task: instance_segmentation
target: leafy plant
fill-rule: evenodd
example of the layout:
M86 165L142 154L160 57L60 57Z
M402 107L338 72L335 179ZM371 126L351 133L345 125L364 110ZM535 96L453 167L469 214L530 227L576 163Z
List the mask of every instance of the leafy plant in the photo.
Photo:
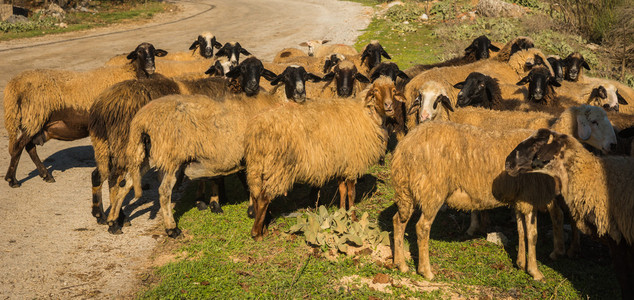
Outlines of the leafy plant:
M455 13L453 3L452 1L441 1L434 4L430 12L430 14L437 16L442 16L442 20L450 19L454 17L455 17Z
M408 22L414 22L425 12L423 8L419 6L414 3L407 3L403 5L395 5L388 9L385 15L387 19L393 22L399 23Z
M350 247L359 247L368 244L374 247L380 244L386 245L390 245L389 234L387 231L380 231L377 225L370 223L368 212L364 213L358 222L353 221L354 209L347 211L341 208L332 214L329 213L325 206L320 206L317 212L308 212L305 214L297 217L297 223L289 228L288 233L303 233L307 243L314 246L318 246L326 248L336 249L341 252L347 253Z

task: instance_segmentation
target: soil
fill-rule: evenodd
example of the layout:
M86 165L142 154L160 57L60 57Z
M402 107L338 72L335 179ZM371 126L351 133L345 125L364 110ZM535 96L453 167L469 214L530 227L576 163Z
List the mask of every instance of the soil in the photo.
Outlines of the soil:
M22 154L17 174L21 188L11 188L4 181L0 187L0 299L51 298L129 298L137 291L141 281L139 274L144 274L152 267L151 254L156 245L165 239L161 218L157 217L158 203L155 182L139 201L126 206L126 214L130 216L132 227L124 227L124 235L107 234L107 227L98 225L90 213L91 193L90 175L95 165L89 139L85 139L67 142L53 140L38 148L38 153L55 178L56 183L47 183L40 179L28 155ZM371 17L371 10L356 3L331 0L214 0L174 1L180 8L177 12L157 16L149 23L120 25L93 30L0 43L0 90L4 90L8 81L22 71L37 68L56 68L82 71L99 67L112 56L131 51L141 42L147 41L167 51L185 51L200 32L212 30L220 42L238 41L253 54L264 60L271 60L277 51L310 39L330 39L334 43L353 44L362 29L366 27ZM6 152L8 141L6 131L0 129L0 149ZM0 156L0 168L7 169L9 162L8 151ZM104 201L108 199L104 189Z

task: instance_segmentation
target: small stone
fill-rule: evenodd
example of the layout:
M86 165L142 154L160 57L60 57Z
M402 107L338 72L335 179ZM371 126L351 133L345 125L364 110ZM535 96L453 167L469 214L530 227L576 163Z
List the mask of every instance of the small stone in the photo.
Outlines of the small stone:
M493 232L487 234L487 241L495 244L501 246L506 246L508 243L508 239L503 233L499 232Z
M429 18L427 14L423 13L419 18L421 20L428 20Z
M66 23L62 22L56 25L59 27L62 28L67 28L68 26Z
M410 23L408 21L404 21L403 24L407 25Z

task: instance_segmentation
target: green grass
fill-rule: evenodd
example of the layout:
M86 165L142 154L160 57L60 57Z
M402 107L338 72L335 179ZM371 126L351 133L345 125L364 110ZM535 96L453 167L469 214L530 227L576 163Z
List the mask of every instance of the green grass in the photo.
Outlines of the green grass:
M67 24L67 28L63 28L53 25L60 22L50 19L37 22L38 16L31 17L31 23L0 31L0 41L21 38L25 38L83 30L99 27L102 27L118 23L141 21L150 19L156 14L170 9L174 9L174 5L163 2L149 1L146 3L142 3L134 1L117 5L109 1L99 1L98 13L82 12L68 12L64 20L60 21ZM0 28L5 28L1 25Z

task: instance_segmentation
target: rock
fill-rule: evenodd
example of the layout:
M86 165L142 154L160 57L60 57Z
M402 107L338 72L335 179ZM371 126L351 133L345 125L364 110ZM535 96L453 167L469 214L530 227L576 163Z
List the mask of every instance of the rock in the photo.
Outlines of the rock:
M404 5L404 3L400 1L392 1L394 2L390 2L387 6L388 9L392 7L398 5L402 5L400 6Z
M403 24L407 25L410 23L408 21L404 21Z
M487 241L495 244L501 246L506 246L508 243L508 239L503 233L499 232L493 232L487 234Z
M11 23L22 23L27 22L29 21L27 17L20 15L13 15L6 19L6 22Z
M476 12L482 16L489 17L511 17L516 18L520 17L525 14L526 11L521 7L515 4L508 3L501 0L480 0L476 6Z
M423 13L419 18L421 20L428 20L429 18L427 14Z
M66 23L62 22L58 24L55 24L60 28L67 28L68 26Z

